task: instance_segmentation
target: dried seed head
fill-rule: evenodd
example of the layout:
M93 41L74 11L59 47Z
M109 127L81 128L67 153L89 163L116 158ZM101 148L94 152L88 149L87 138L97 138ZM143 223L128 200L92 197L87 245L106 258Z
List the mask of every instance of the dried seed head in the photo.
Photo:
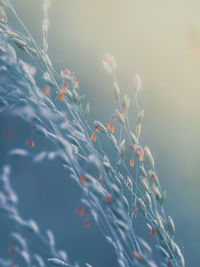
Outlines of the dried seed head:
M87 121L89 116L90 110L90 104L88 103L86 104L85 113L85 118Z
M115 81L114 86L114 95L117 101L118 100L120 99L120 90L118 85Z
M117 141L115 137L113 137L115 136L111 134L110 136L113 144L116 150L119 151L119 149Z
M139 241L142 246L143 249L144 247L144 249L147 253L151 253L152 251L152 249L148 243L144 240L140 238L139 237Z
M31 47L27 46L27 48L29 52L32 56L37 56L38 58L39 55L37 51L35 51L37 50Z
M136 94L138 92L139 92L142 86L141 78L140 78L139 74L136 74L135 77L134 81L135 87Z
M48 261L49 262L55 265L60 266L68 266L68 264L67 264L63 261L57 258L49 258Z
M161 217L157 211L155 211L155 216L156 214L157 221L161 229L164 230L164 227L163 222Z
M153 182L157 185L159 184L159 182L158 178L153 170L150 170L149 173L150 178L152 181Z
M124 195L122 197L124 206L127 212L129 212L129 205L128 201Z
M77 91L75 90L73 90L72 93L73 102L76 104L80 102L80 99Z
M152 190L154 197L154 199L155 197L157 201L158 200L160 204L161 196L160 191L159 190L155 184L154 182L152 185Z
M154 163L155 165L153 157L150 150L148 146L145 146L144 150L145 154L146 157L148 161L151 165L153 167L154 167Z
M108 172L112 172L112 167L109 162L105 161L104 160L103 165L106 171L106 172L110 173Z
M27 43L21 39L17 38L13 38L12 41L14 41L14 42L19 48L24 49L27 45Z
M137 125L136 130L137 134L138 139L139 138L141 134L141 123L140 123L138 124Z
M147 216L146 207L144 201L141 199L139 199L138 204L140 212L142 213L145 218Z
M133 143L133 145L138 145L139 144L138 141L137 137L131 132L130 131L130 136L131 140Z
M116 115L116 120L117 118L119 122L124 126L125 124L125 120L123 114L119 113Z
M173 235L175 234L175 225L172 218L169 216L166 218L168 219L168 223L166 224L168 224L168 228L169 232Z
M161 200L160 204L163 205L167 197L167 193L168 192L164 191L161 196Z
M150 191L149 188L148 184L146 180L147 179L142 177L141 179L141 183L144 189L148 192Z
M127 177L127 185L130 191L132 192L133 190L133 184L131 179L128 175Z
M145 193L146 199L146 203L147 201L148 206L150 209L151 211L152 209L152 203L150 195L147 193L147 190Z
M123 161L125 158L126 147L125 146L125 139L123 140L122 141L119 146L121 159Z
M122 100L122 105L123 111L124 113L128 113L129 108L130 104L130 100L127 96L126 94L125 94Z
M137 119L137 124L140 124L141 123L144 116L144 110L143 110L139 112Z
M143 165L140 165L139 168L142 175L143 176L146 178L147 178L147 174L145 170Z

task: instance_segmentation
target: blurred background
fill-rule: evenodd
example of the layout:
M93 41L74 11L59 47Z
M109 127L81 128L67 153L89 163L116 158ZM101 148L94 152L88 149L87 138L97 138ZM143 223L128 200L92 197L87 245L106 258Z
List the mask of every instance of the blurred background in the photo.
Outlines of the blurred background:
M168 193L166 212L173 217L176 227L176 240L184 254L187 266L192 267L200 266L200 260L198 255L200 247L200 210L199 206L200 200L199 190L200 186L199 172L200 126L199 120L200 112L199 100L200 96L200 18L199 14L200 4L199 0L170 0L166 1L160 0L103 0L99 1L89 0L52 0L50 11L49 55L57 70L67 67L76 72L79 81L81 93L86 94L91 106L91 124L94 119L108 121L115 107L112 80L102 67L102 59L107 51L116 57L117 65L117 75L122 92L126 92L133 99L133 81L136 73L140 74L143 84L139 99L140 107L145 109L145 115L143 123L142 143L150 146L156 161L156 166L162 186ZM72 262L76 260L82 263L88 262L96 267L105 266L117 266L113 250L106 242L98 229L93 223L90 229L85 229L83 220L76 215L76 208L79 203L80 193L76 186L56 163L41 165L38 169L30 162L17 160L14 164L12 175L12 183L20 198L19 205L21 212L26 218L33 217L40 224L42 229L51 228L55 233L58 246L66 249ZM10 147L26 147L25 143L30 133L30 127L18 119L14 120L3 118L1 122L0 136L1 144L0 158L1 164L10 160L5 156ZM14 6L36 40L41 44L42 0L15 0ZM9 241L4 228L0 245L1 250L6 256L5 245ZM13 123L15 129L14 138L8 138L5 134L5 129L13 128ZM50 145L36 137L35 142L46 148L51 149Z

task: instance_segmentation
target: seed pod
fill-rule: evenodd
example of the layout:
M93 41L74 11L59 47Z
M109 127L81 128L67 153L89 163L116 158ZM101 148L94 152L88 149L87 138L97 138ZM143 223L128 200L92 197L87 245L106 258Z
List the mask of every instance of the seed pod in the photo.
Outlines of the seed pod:
M110 74L112 74L112 68L104 59L102 62L105 70Z
M73 95L71 91L69 90L67 90L66 93L67 97L71 100L73 100Z
M125 146L125 139L123 140L122 141L119 146L120 154L122 162L125 158L126 147Z
M120 178L125 184L125 179L123 175L119 172L118 173Z
M125 121L124 116L120 113L118 113L116 117L123 126L125 126Z
M43 57L45 61L49 66L49 67L53 68L51 67L53 66L51 61L47 53L44 53Z
M159 182L158 178L155 173L154 171L150 170L149 173L149 175L152 181L157 185L159 184Z
M160 205L162 206L163 205L165 201L167 196L167 193L168 192L164 191L161 196Z
M164 230L164 227L163 222L161 217L157 211L155 211L155 216L156 214L157 221L161 229Z
M123 232L127 231L128 230L128 226L127 225L124 221L118 219L115 221L116 223Z
M12 39L17 46L22 49L24 49L27 45L27 43L21 39L17 38L14 38Z
M139 199L139 209L145 218L147 216L146 207L142 199Z
M175 234L175 225L172 218L169 216L167 217L168 221L167 224L169 232L173 235Z
M142 120L144 116L144 110L143 110L139 112L137 119L137 124L141 124Z
M90 110L90 104L88 103L86 104L85 113L85 118L87 121L89 116Z
M94 121L94 125L97 132L103 132L101 133L107 134L107 130L103 124L99 121Z
M136 251L134 251L133 254L134 258L139 262L142 262L143 260L142 255L141 255Z
M45 267L45 264L42 258L40 258L42 257L36 254L34 255L34 259L36 262L37 266L41 267Z
M128 175L127 177L127 185L130 191L132 192L133 190L133 184L131 179Z
M47 234L49 243L51 247L54 247L55 245L55 241L54 236L51 230L47 230Z
M129 205L128 201L125 196L122 196L124 206L127 212L129 213Z
M113 192L115 195L115 196L119 197L120 195L120 191L117 185L116 184L112 184L112 188Z
M148 146L145 146L144 150L145 154L146 157L148 161L151 165L153 167L154 167L154 163L155 165L153 157L150 150Z
M10 6L7 0L0 0L0 5L3 5L7 7L11 7Z
M141 123L140 123L138 124L137 125L136 130L137 134L138 139L139 138L141 134Z
M48 261L49 262L55 265L60 266L68 266L68 264L67 264L63 261L57 258L49 258Z
M110 134L110 137L115 148L119 153L119 149L117 141L113 134Z
M145 170L143 165L140 165L139 168L142 175L143 176L146 178L147 178L147 174Z
M167 251L162 247L158 245L155 247L157 247L161 255L166 258L169 259L170 257Z
M100 163L96 157L95 155L91 154L88 156L88 162L87 162L89 166L89 168L93 169L99 173L100 167Z
M114 95L117 101L118 99L119 101L120 95L120 90L118 85L116 81L114 84Z
M37 51L35 51L37 50L31 47L27 46L28 51L34 56L37 56L38 58L39 55Z
M148 205L148 206L150 209L151 211L152 209L152 203L150 195L146 192L145 193L146 197L146 201Z
M139 143L137 137L131 132L130 131L130 135L131 141L132 141L134 145L138 145Z
M121 191L122 191L123 187L121 182L119 178L116 176L115 175L116 182Z
M177 257L180 264L180 267L184 267L185 265L184 257L183 256L180 250L180 249L176 243L174 243L175 247L175 252Z
M77 91L75 90L72 91L73 102L76 104L80 102L80 99Z
M17 156L28 156L29 154L30 153L26 150L22 149L12 149L14 150L10 150L8 153L8 155Z
M158 189L154 183L152 185L152 191L155 199L160 203L161 197L159 189Z
M141 177L140 176L141 180L141 183L144 189L148 192L150 191L149 188L148 184L145 178Z
M142 86L141 78L140 78L139 74L136 74L135 79L134 78L135 90L137 94L140 90Z
M107 173L112 172L112 167L109 162L104 161L103 164L104 167Z
M146 251L146 252L151 253L152 251L152 249L148 243L144 240L140 238L139 237L139 241L142 246Z
M125 94L122 100L122 105L123 111L124 113L128 113L129 108L130 104L130 100L127 96L126 94Z
M12 37L19 37L19 33L18 35L16 32L8 30L4 31L1 29L0 28L0 32L6 32L4 33Z

